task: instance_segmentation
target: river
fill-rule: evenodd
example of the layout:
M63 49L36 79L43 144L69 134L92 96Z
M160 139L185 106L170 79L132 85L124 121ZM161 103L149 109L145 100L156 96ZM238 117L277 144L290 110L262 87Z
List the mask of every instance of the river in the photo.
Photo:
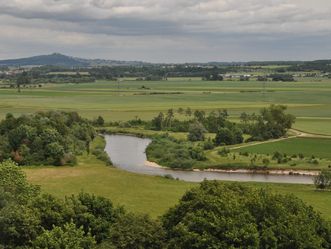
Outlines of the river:
M147 160L145 151L151 140L149 139L125 135L105 135L106 143L105 151L107 152L115 166L121 169L132 172L141 174L165 176L166 175L170 175L181 180L192 182L200 182L205 179L212 180L237 181L248 182L259 182L282 183L307 184L312 184L314 179L310 176L288 175L255 174L253 173L231 173L198 171L185 171L154 167L148 166L146 162Z

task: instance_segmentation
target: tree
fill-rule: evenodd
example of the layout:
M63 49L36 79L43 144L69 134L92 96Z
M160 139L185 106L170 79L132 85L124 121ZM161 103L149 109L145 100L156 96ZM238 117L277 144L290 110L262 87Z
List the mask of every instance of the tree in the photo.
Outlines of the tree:
M205 128L199 121L195 122L189 126L188 140L193 142L198 141L204 141L205 139L205 133L207 132Z
M26 203L29 199L34 197L39 194L39 187L37 187L28 183L25 173L12 161L8 160L0 163L0 190L7 195L7 201L13 201L17 203Z
M29 202L29 207L35 209L33 210L38 210L38 215L40 219L40 224L44 229L51 230L55 226L62 226L69 221L72 216L73 211L70 206L65 203L64 201L60 200L49 194L42 194L32 199L30 203Z
M152 128L159 131L162 130L163 130L164 122L164 114L161 112L160 112L157 117L154 118L151 123L152 123Z
M221 128L217 131L215 139L215 144L218 145L229 145L241 143L243 142L243 135L242 130L234 126L230 128Z
M153 249L160 249L164 248L164 237L165 233L162 227L158 222L151 220L148 216L144 215L139 215L127 214L125 215L121 215L117 221L112 225L110 232L109 241L111 245L118 249L142 249L146 248Z
M24 71L24 72L19 75L16 81L16 83L18 91L19 93L21 90L21 85L26 85L31 83L31 80L28 75L27 72Z
M181 115L184 113L184 110L181 106L179 109L178 107L177 113Z
M189 117L192 115L192 111L191 108L188 107L185 111L185 115Z
M168 248L190 248L194 249L211 248L254 248L258 249L271 248L279 249L320 248L331 248L331 229L329 224L324 220L313 209L297 198L291 195L278 195L266 190L258 190L238 184L226 184L215 181L204 181L200 186L189 191L183 196L178 205L168 211L162 219L168 245Z
M87 120L83 119L76 113L72 113L49 111L51 112L41 112L31 115L23 115L16 118L9 114L6 118L0 122L0 149L1 147L0 156L1 160L11 159L20 165L33 165L50 164L55 165L72 164L75 160L75 155L80 154L89 149L89 144L95 136L95 130Z
M10 246L14 248L28 244L35 239L41 230L40 222L37 211L24 205L20 205L16 203L8 205L0 210L0 244Z
M254 121L250 124L249 129L249 133L252 135L251 140L265 140L273 138L275 139L284 136L286 133L292 126L295 121L295 117L293 115L285 113L287 107L283 105L272 105L267 108L263 108L260 112L260 115L253 115L248 119Z
M174 117L174 113L173 109L169 109L167 112L167 114L165 120L166 126L167 128L171 128L172 124L172 121Z
M42 234L36 238L36 239L33 243L33 248L40 249L45 249L43 248L52 249L88 249L92 248L95 244L95 240L89 233L85 234L82 228L76 228L76 225L72 222L66 224L62 227L54 226L52 230L48 231L49 230L44 230Z
M331 188L331 171L326 170L322 170L318 175L314 177L314 183L317 189L326 189Z
M90 232L95 239L98 243L107 238L108 238L111 224L115 221L117 217L122 211L114 208L112 202L105 198L92 195L85 193L81 193L77 196L72 196L67 198L66 202L74 211L73 217L73 221L78 227L82 227L85 233Z
M102 116L98 116L98 117L95 122L97 126L104 126L105 122L104 118Z
M48 144L45 149L45 155L49 164L59 166L64 165L65 162L63 160L65 152L64 147L60 144L58 142L54 142L49 144Z
M194 112L194 116L197 121L202 123L203 121L204 123L205 117L205 112L202 110L195 110Z

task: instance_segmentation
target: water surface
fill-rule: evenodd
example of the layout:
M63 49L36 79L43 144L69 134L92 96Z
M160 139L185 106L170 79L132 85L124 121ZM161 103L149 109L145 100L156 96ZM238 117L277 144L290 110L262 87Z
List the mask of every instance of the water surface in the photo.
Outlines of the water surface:
M169 174L176 178L186 181L195 182L199 182L205 179L212 180L239 181L252 182L250 181L259 182L287 183L304 184L313 184L313 177L309 176L283 175L252 174L240 173L207 172L185 171L152 167L146 165L146 159L147 161L145 150L152 140L144 138L138 138L133 136L121 135L105 135L106 143L106 151L110 157L114 165L119 168L132 172L142 174L163 176L164 175Z

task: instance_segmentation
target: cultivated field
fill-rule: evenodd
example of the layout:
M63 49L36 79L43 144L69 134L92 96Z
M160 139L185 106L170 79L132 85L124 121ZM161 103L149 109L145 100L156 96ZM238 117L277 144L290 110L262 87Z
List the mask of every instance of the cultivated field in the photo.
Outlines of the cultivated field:
M101 115L108 120L125 120L132 119L137 116L143 119L149 119L154 116L160 111L165 111L170 108L188 107L195 109L212 110L222 108L227 109L234 120L244 111L255 112L260 108L272 104L286 104L289 108L289 112L295 114L298 118L294 128L309 132L321 134L331 134L331 80L300 79L296 82L285 83L277 82L269 82L265 83L253 81L246 82L232 81L216 82L202 81L200 79L176 78L166 81L138 81L130 79L124 80L118 83L114 81L80 84L46 85L40 88L23 89L22 93L17 93L15 89L0 89L0 115L4 116L8 111L15 114L30 113L40 110L60 109L77 111L86 117L91 118Z

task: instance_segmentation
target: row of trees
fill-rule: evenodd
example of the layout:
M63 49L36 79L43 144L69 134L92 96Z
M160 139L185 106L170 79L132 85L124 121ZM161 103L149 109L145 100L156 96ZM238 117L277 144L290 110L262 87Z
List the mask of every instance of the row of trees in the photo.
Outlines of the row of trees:
M331 225L310 207L292 195L279 195L267 190L257 190L237 184L224 184L214 181L210 182L206 181L199 186L187 192L181 199L177 205L166 212L163 216L156 220L152 220L148 216L138 215L126 212L124 208L116 208L111 201L105 198L83 193L60 200L49 194L42 194L38 188L28 183L24 174L16 165L8 161L0 164L0 248L57 249L61 248L84 249L94 248L99 249L139 249L143 248L158 249L190 248L194 249L213 248L241 248L262 249L267 248L288 249L298 249L307 248L326 249L331 247Z
M177 112L180 115L184 115L187 117L183 120L175 119L175 113L173 109L169 109L166 114L160 112L151 122L146 124L146 128L157 130L187 132L189 133L188 138L191 141L204 141L206 132L212 133L216 133L215 145L228 145L242 143L243 141L243 133L250 135L250 140L265 140L279 138L285 135L292 126L295 121L295 116L286 113L287 107L282 105L272 105L267 108L261 109L259 114L252 114L242 113L240 117L241 123L237 124L228 120L228 112L225 110L213 111L207 114L202 110L197 110L193 111L188 107L185 111L183 108L179 108Z
M51 112L41 112L31 115L23 115L17 118L11 114L7 114L6 118L0 122L0 161L11 159L21 165L39 165L41 164L54 165L75 164L75 156L89 150L90 143L96 135L95 131L88 121L79 116L76 112L67 113L63 112L49 111Z
M22 73L14 75L4 75L0 77L13 87L16 86L16 87L20 93L21 87L26 87L32 85L37 85L47 83L82 83L95 82L95 78L89 75L77 73L75 74L66 74L66 72L59 74L53 74L43 73L39 71L41 69L37 68L30 71L23 71Z
M233 123L227 120L228 118L228 114L226 110L211 111L208 115L205 111L201 110L193 110L190 108L185 109L179 108L176 112L181 116L187 117L183 120L175 119L175 112L173 109L169 109L166 113L161 112L154 118L152 120L148 128L155 130L161 130L179 132L188 132L190 124L197 122L201 123L205 128L207 132L216 133L219 128L233 125Z

